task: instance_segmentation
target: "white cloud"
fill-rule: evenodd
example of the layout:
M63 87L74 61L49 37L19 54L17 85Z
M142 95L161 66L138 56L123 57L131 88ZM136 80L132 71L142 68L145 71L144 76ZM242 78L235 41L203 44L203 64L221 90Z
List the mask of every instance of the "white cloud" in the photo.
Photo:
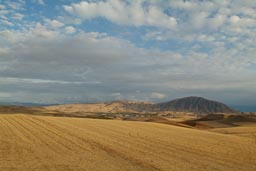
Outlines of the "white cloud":
M82 82L76 81L71 81L55 80L42 79L30 78L23 78L7 77L0 77L1 82L0 84L4 85L5 84L14 84L19 83L19 84L23 83L34 84L100 84L100 82L98 81L91 81L85 82L87 81Z
M230 19L231 23L235 24L235 23L239 22L240 18L239 16L234 15L230 17Z
M151 93L151 98L156 99L162 99L166 97L166 95L161 93L160 93L155 92Z
M79 3L75 3L69 6L65 4L64 9L72 15L78 16L84 19L90 19L98 17L103 17L113 22L120 24L126 25L143 26L143 25L148 26L152 26L165 28L172 29L176 27L177 23L176 18L169 16L159 7L150 5L151 6L144 6L142 1L132 1L131 3L127 3L124 1L107 0L109 1L90 2L84 1Z
M44 0L38 0L38 3L42 5L44 5Z
M0 10L6 9L5 5L0 4Z
M14 38L13 32L9 30L2 30L4 31L0 31L0 35L1 37L0 42L4 43L8 43L13 42Z
M199 34L197 38L194 38L199 41L206 42L213 42L215 39L215 37L210 35L201 34L200 36Z
M22 20L24 16L24 15L20 13L16 13L11 17L14 19L18 20Z
M65 26L66 33L71 34L76 32L76 29L75 28L71 26L67 26L66 28Z
M45 21L50 27L57 28L62 27L65 25L63 23L57 20L55 20L45 19Z
M0 46L0 55L3 55L8 53L8 49L6 48L1 48Z
M7 4L11 9L16 10L22 10L23 9L26 2L23 0L19 0L17 1L8 1Z
M96 95L102 102L110 97L140 99L150 98L156 101L163 98L169 98L168 94L175 96L204 93L210 96L218 96L219 94L228 99L230 95L235 96L244 93L255 95L255 55L256 34L254 30L256 26L256 16L251 2L238 0L230 1L185 1L167 0L151 1L142 0L130 1L118 1L114 0L98 1L91 1L75 3L63 7L70 15L57 14L49 19L45 19L41 21L30 21L28 16L14 15L22 11L10 9L6 4L6 9L0 10L0 23L4 29L0 33L0 77L1 91L12 92L12 99L16 99L15 94L21 92L19 99L38 100L43 97L48 100L61 102L73 99L77 100L85 99L89 101L94 100ZM85 26L90 26L90 20L98 17L102 17L116 24L135 27L125 27L125 33L117 31L110 36L106 33L90 32L84 32L84 25L79 25L83 21L88 21ZM14 23L19 29L7 29L8 21ZM133 40L133 36L139 36L133 43L126 40ZM109 32L102 27L101 31ZM116 32L123 35L115 36ZM153 49L147 49L149 45ZM13 15L17 20L13 20ZM114 29L116 25L112 25Z
M0 98L7 98L12 96L10 93L0 92Z
M44 5L45 4L44 0L33 0L33 2L39 4L40 5Z
M41 23L37 23L35 27L36 28L34 28L30 31L34 32L32 33L40 37L52 38L56 36L58 33L59 35L59 32L47 29L45 26L41 25Z
M82 21L80 18L76 18L72 16L68 16L66 15L64 16L59 16L55 19L59 21L60 21L66 25L79 25L83 22Z
M69 92L77 97L84 97L82 93L86 84L87 89L86 98L99 96L103 102L111 93L122 92L122 98L145 99L148 95L155 100L164 98L168 98L169 91L185 91L192 92L203 90L208 86L208 91L221 91L233 84L232 89L239 89L246 88L249 90L254 89L248 84L241 84L241 78L237 78L237 74L243 78L243 82L250 82L254 75L249 76L246 68L249 58L243 61L244 57L242 56L235 60L233 58L239 51L235 52L224 49L216 51L213 54L189 52L189 56L185 56L170 51L164 52L156 50L150 50L138 48L129 42L109 36L105 34L80 32L72 36L66 36L49 29L38 23L27 32L21 33L6 31L0 33L9 39L15 38L15 41L9 41L9 50L4 53L1 63L8 63L4 69L1 68L0 76L5 77L5 81L1 82L2 87L13 87L13 89L20 89L29 88L31 95L43 91L35 84L44 86L46 91L51 87L59 87L59 91ZM62 98L63 92L57 95L54 91L55 97ZM211 39L206 36L202 36L202 39ZM73 85L72 92L69 85ZM136 93L139 88L142 92Z
M111 96L121 96L121 93L112 93Z
M7 20L3 19L2 18L1 23L4 25L9 26L13 26L15 25L11 22Z
M221 14L217 15L213 18L211 19L209 19L209 24L210 28L216 29L222 26L226 20L227 17L224 15L219 15Z
M10 13L10 11L8 10L1 10L0 13L0 15L5 15Z

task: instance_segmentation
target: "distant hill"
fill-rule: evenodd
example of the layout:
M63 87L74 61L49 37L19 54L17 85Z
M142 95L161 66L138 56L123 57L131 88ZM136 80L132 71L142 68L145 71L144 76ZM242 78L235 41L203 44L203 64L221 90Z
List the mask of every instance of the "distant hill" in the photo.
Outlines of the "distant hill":
M196 97L192 96L190 97L186 97L178 99L177 99L167 102L156 104L157 108L162 111L170 110L171 111L184 111L200 113L233 113L237 112L233 109L222 103L211 100L206 99L201 97Z
M156 112L154 113L161 112L175 111L184 112L191 112L204 114L213 113L235 113L235 110L222 103L210 100L200 97L186 97L184 98L178 99L167 102L161 103L142 102L138 101L115 101L108 103L83 104L73 104L61 105L46 107L47 110L52 110L60 112L72 113L79 112L86 112L117 113L145 113Z
M61 112L70 113L80 113L84 112L93 113L130 113L147 112L151 112L153 111L152 108L153 103L149 102L139 101L131 101L126 100L122 101L115 101L107 103L102 103L74 104L57 105L53 106L45 107L45 109L50 110Z
M172 111L181 112L190 112L202 114L217 113L235 113L235 110L222 103L210 100L200 97L195 97L187 97L173 100L168 102L160 103L156 103L141 101L127 101L129 100L121 101L115 101L107 103L78 104L48 105L50 106L37 105L39 106L28 104L21 105L19 102L19 105L10 105L12 106L6 105L0 105L0 112L8 113L9 112L30 112L32 113L36 111L52 112L69 113L129 113L145 113L174 112Z
M21 106L7 105L9 106L5 105L0 105L0 113L26 113L28 114L40 111L42 109L39 107L35 107Z

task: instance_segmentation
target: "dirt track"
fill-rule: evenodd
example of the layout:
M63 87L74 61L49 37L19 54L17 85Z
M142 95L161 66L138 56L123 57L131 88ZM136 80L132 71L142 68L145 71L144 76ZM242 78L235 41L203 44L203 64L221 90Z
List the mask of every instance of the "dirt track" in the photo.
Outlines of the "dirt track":
M230 135L226 135L204 131L161 124L136 122L129 122L109 120L84 119L72 118L45 117L26 115L0 115L0 171L19 170L72 170L77 171L81 170L96 171L152 171L156 170L177 171L208 171L216 171L220 170L227 171L256 171L256 145L254 140L250 138Z

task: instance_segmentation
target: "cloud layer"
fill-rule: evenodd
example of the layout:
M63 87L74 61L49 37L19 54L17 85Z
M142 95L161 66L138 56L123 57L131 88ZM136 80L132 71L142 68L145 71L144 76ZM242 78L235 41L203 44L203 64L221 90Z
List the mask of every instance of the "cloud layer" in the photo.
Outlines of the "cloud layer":
M64 5L64 9L72 15L76 15L84 19L91 19L99 17L103 17L113 22L120 24L128 25L143 26L153 26L162 27L166 28L171 29L175 27L177 23L176 19L164 13L160 7L151 5L142 5L147 1L140 1L136 0L129 3L125 1L108 0L110 1L106 1L90 2L84 1L70 5Z
M254 31L256 26L255 3L249 0L242 1L185 1L145 1L141 0L127 1L84 1L67 4L58 4L55 10L60 13L56 16L36 18L27 18L28 4L21 0L16 3L11 4L0 2L0 24L1 28L0 33L0 101L10 101L52 103L90 102L120 99L148 100L161 101L183 96L196 95L221 100L230 104L248 104L255 100L256 49L255 45L256 35ZM41 7L49 5L44 1L36 1L32 3ZM113 34L114 29L119 29Z

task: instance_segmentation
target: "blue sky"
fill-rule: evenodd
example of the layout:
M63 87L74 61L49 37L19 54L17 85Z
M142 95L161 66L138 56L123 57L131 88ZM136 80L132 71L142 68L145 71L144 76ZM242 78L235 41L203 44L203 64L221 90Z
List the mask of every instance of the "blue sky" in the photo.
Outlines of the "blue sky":
M219 0L206 1L194 0L161 0L157 1L151 0L86 0L55 0L0 0L0 102L66 103L107 101L121 99L163 101L185 96L201 96L222 101L228 104L256 105L256 55L256 4L254 0L229 0L225 1Z

